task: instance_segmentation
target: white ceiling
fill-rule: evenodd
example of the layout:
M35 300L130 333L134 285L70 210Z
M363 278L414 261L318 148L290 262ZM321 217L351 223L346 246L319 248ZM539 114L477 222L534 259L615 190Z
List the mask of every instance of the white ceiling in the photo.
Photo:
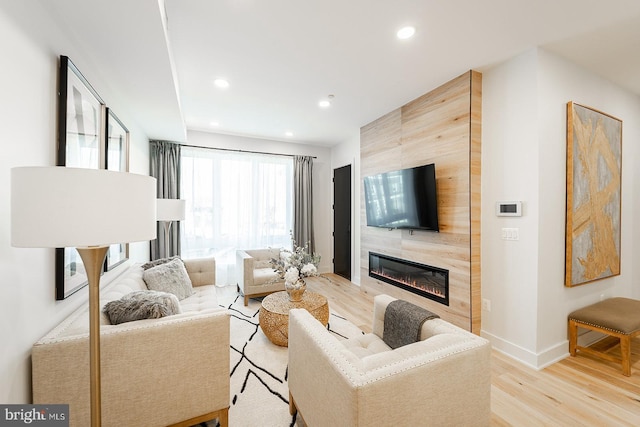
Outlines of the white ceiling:
M577 63L640 95L640 0L364 0L163 0L141 0L41 0L55 17L90 54L94 62L109 75L113 85L126 98L140 125L151 138L185 141L185 128L287 141L325 145L334 145L357 135L360 127L468 70L483 70L538 45ZM394 33L407 23L418 28L412 40L397 40ZM212 85L216 77L228 78L231 86L223 91ZM319 109L318 100L334 94L331 108ZM163 20L165 10L169 29L165 34ZM285 137L285 131L293 131L293 137Z

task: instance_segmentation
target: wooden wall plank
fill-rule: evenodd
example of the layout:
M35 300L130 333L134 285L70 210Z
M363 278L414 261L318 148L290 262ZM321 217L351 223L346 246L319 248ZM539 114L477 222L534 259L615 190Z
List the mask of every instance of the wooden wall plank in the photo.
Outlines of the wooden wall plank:
M482 75L477 72L471 71L471 111L470 134L470 190L471 196L470 201L471 219L471 331L479 335L481 330L481 245L481 141L482 109Z
M480 132L481 110L481 74L470 71L372 122L361 129L361 251L361 291L374 294L384 293L410 301L437 313L445 319L465 329L479 333L480 297L479 253L480 247ZM362 178L373 174L421 165L435 162L440 229L439 233L423 231L390 230L367 227ZM448 307L368 276L368 256L370 251L384 254L449 270L450 303Z

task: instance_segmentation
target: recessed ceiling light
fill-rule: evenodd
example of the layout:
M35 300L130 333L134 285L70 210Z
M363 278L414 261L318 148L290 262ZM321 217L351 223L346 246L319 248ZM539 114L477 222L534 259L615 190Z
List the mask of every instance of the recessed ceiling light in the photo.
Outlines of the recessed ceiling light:
M287 137L291 137L293 136L293 132L289 131L286 131L285 134Z
M322 108L328 108L331 104L332 103L328 100L322 100L317 104Z
M219 78L215 80L214 81L214 85L220 88L227 88L229 87L229 83L228 81L224 79Z
M219 122L215 121L211 121L210 124L211 126L215 127L219 126Z
M408 26L401 28L397 33L397 37L400 39L406 39L410 38L414 35L416 30L415 27L409 26Z

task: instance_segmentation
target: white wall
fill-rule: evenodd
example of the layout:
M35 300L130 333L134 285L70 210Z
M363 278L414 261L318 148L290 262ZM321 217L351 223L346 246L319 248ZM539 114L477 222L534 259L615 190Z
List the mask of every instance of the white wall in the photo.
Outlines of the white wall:
M351 193L352 197L351 216L351 229L352 235L351 258L351 281L356 284L360 285L360 200L360 191L361 187L360 176L360 136L359 133L347 141L333 147L331 153L331 164L332 174L335 169L351 164ZM333 186L331 186L331 199L333 202ZM332 223L331 229L333 232L333 215L331 215Z
M525 359L529 350L535 348L537 301L538 212L537 109L536 55L534 51L520 56L483 74L482 185L482 297L491 301L492 312L482 311L482 329L485 334L493 334L493 346L505 350L507 345L511 353L517 352L520 359ZM519 200L523 202L524 215L520 218L498 217L494 215L496 201L504 201ZM500 236L502 227L519 228L520 241L503 241Z
M540 307L537 325L537 351L541 356L540 364L545 364L553 360L544 354L560 356L567 354L566 317L569 312L611 296L637 297L639 291L638 278L633 269L640 259L640 252L633 250L639 233L634 224L640 206L637 199L638 181L633 179L640 154L640 98L609 82L553 54L540 49L538 62L539 74L539 113L540 211L540 234L538 302ZM621 275L573 288L556 285L564 281L564 226L566 175L566 102L570 100L608 113L623 121L622 152ZM558 352L554 346L562 347Z
M333 272L332 257L332 239L331 235L332 229L332 189L331 148L325 147L237 136L195 131L187 131L187 144L202 147L229 149L261 152L278 154L315 156L313 163L313 190L315 250L321 257L319 272L324 273Z
M56 164L56 100L58 65L58 56L64 54L70 57L131 132L131 171L148 175L148 140L129 116L123 113L125 105L113 97L106 81L99 79L99 71L92 69L90 57L76 49L72 40L60 29L51 23L46 13L34 2L1 1L0 6L0 50L4 57L0 80L0 120L2 124L0 167L0 278L2 289L0 311L0 403L27 403L31 401L30 351L32 345L71 312L87 300L87 288L82 290L63 301L55 301L54 262L54 250L14 248L10 246L10 168L17 166L51 166ZM136 260L148 260L148 243L136 243L131 246L131 259ZM102 283L107 283L127 267L122 266L103 276Z
M543 50L533 49L483 72L482 223L482 297L491 300L491 311L482 312L482 334L490 339L494 347L533 367L541 368L567 355L567 315L575 309L611 296L637 297L639 292L637 266L640 256L638 249L638 227L634 227L633 211L640 208L637 194L638 171L633 166L639 157L637 140L640 136L640 98L620 88L580 67ZM564 252L566 173L566 104L570 100L607 112L623 120L622 235L621 275L573 288L564 288ZM524 215L518 218L496 217L494 213L495 202L501 200L522 200ZM501 241L500 230L504 227L519 228L520 241Z

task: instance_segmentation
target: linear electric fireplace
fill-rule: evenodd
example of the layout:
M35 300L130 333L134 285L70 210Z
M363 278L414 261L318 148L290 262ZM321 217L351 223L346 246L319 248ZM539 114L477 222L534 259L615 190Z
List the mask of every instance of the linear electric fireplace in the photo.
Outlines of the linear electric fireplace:
M375 253L369 251L369 276L383 281L448 306L449 304L449 272L448 270Z

